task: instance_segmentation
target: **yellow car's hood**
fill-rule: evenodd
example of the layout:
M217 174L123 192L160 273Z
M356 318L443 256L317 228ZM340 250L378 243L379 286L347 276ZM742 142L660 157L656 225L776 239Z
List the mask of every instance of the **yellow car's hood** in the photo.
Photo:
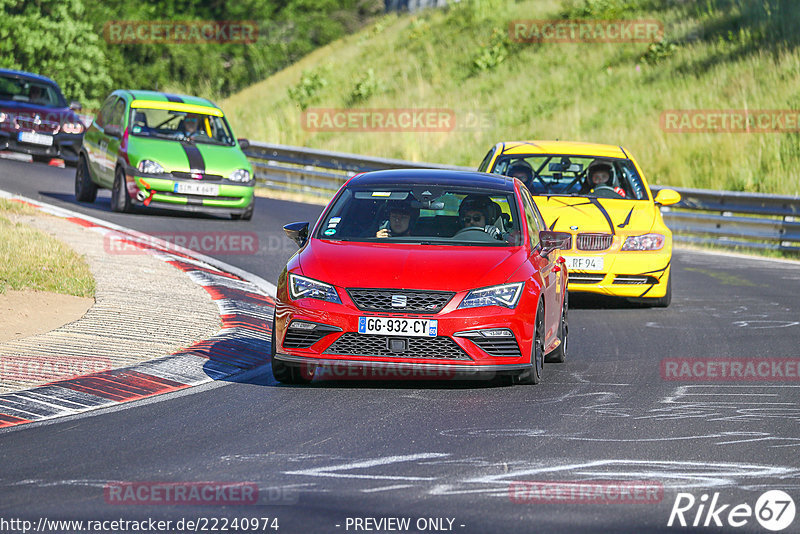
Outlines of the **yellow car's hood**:
M655 219L655 207L650 200L636 201L632 200L578 197L552 196L548 197L536 196L535 201L549 229L557 231L577 232L618 233L640 232L647 233L653 226Z

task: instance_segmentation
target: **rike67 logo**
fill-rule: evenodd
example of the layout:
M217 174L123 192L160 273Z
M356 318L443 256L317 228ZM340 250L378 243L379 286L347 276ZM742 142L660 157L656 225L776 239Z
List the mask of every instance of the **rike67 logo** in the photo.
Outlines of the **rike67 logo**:
M709 494L703 494L698 500L691 493L678 493L670 514L667 526L692 527L718 527L740 528L751 523L753 517L764 528L770 531L782 531L793 523L796 511L793 499L786 492L778 490L771 490L762 494L757 500L754 507L747 503L731 504L724 504L719 501L720 493L715 491L709 502Z

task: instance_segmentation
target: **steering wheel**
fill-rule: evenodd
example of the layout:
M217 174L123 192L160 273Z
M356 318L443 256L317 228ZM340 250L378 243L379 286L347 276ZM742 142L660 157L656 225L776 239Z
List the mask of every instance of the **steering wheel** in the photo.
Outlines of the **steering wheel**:
M606 185L601 185L594 188L594 194L601 198L625 198L616 191L615 191L613 187Z
M498 241L490 235L481 227L467 227L459 230L453 237L454 241L458 237L465 238L469 235L469 240L475 240L480 241L493 242Z

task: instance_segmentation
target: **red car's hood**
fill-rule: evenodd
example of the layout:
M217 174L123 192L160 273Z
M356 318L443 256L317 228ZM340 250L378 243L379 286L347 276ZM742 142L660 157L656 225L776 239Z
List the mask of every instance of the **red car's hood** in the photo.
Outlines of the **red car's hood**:
M313 239L300 254L299 260L303 275L342 287L425 289L457 291L504 283L528 259L524 247L440 246L342 242Z

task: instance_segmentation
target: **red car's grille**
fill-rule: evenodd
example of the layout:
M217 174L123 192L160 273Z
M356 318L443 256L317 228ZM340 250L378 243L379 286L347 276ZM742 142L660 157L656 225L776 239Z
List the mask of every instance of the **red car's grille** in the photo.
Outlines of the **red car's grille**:
M16 117L15 122L16 129L31 130L39 132L52 133L56 133L59 129L59 124L58 122L42 120L37 121L34 117Z
M348 332L339 337L325 352L326 354L343 355L434 359L472 360L451 338L445 336L433 337L408 337L358 334L353 332ZM400 346L394 346L390 341Z
M358 309L365 311L381 312L420 313L429 314L438 313L452 298L456 294L452 292L412 290L378 289L347 289L348 293Z
M605 250L611 247L613 238L612 234L586 233L582 233L577 236L577 250L594 251Z
M294 324L290 324L284 337L283 344L283 348L308 348L327 335L342 330L338 328L319 324L312 329L302 328L297 328Z
M492 356L501 357L521 357L521 353L518 344L514 338L495 338L469 337L470 340L483 350Z

